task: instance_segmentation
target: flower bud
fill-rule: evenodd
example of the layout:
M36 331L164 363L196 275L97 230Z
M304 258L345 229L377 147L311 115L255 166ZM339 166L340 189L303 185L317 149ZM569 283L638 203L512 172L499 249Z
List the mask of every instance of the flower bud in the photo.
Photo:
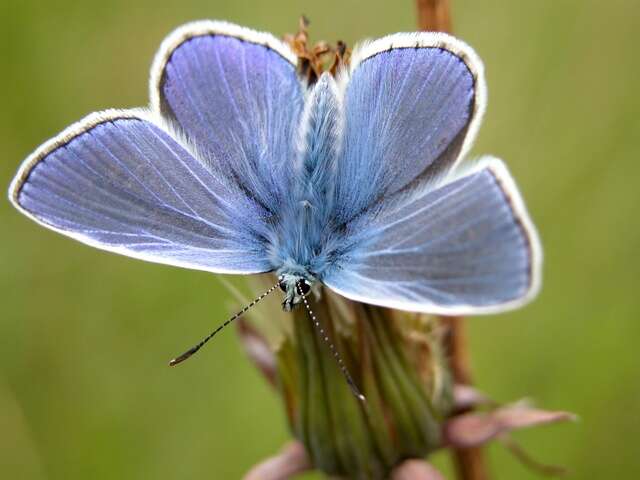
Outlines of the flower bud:
M304 306L299 306L289 315L272 306L267 319L259 320L260 326L270 331L270 337L274 337L274 325L282 326L273 347L276 360L276 383L281 394L292 433L303 444L314 467L328 474L362 478L385 478L392 469L404 459L422 457L440 446L442 425L452 407L452 384L441 346L441 327L436 317L408 313L352 302L324 289L308 296L309 305L366 400L362 402L353 394L327 342L319 334Z

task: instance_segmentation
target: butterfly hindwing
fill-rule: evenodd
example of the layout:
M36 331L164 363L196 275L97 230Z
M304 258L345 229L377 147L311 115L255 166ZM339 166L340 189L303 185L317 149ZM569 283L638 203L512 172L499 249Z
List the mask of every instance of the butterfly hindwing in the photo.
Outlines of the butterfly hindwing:
M541 253L537 236L510 174L499 160L492 159L481 163L473 172L429 192L391 214L377 220L364 217L349 225L355 246L322 281L341 295L355 300L399 309L453 315L494 312L516 307L535 296L538 288Z

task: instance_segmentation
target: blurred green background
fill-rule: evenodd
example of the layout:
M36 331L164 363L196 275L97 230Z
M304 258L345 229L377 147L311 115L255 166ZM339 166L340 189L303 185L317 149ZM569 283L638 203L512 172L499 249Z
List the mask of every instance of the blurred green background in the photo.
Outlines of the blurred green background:
M540 459L567 465L577 478L635 479L640 477L640 363L637 344L640 339L640 221L640 109L638 45L640 26L640 4L635 0L541 0L521 2L454 0L454 31L476 48L486 64L490 96L489 108L474 151L504 157L518 181L543 238L546 258L543 292L537 301L522 311L469 321L473 365L478 386L502 402L532 396L540 406L577 412L582 421L519 433L516 437ZM88 248L40 227L17 214L5 200L0 203L1 228L0 271L0 477L20 479L142 479L237 479L255 462L276 451L288 437L283 413L275 395L247 362L232 331L227 332L197 358L178 369L166 368L166 361L210 329L234 303L214 276L130 260ZM354 41L415 28L414 2L327 0L319 2L269 1L71 1L49 2L4 0L0 3L1 101L0 122L0 185L8 185L20 161L43 141L92 110L146 105L149 64L163 37L176 26L191 19L220 18L281 34L295 30L299 13L308 14L314 39ZM498 479L537 478L496 445L489 449L491 468ZM439 453L435 462L448 472L447 458Z

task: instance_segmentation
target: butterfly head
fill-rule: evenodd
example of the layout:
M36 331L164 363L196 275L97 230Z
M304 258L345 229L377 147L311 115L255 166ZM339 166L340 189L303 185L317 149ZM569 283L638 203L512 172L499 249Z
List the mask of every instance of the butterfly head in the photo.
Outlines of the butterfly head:
M281 273L278 277L278 285L285 295L282 305L284 311L290 311L298 304L302 302L303 296L306 296L310 292L312 287L316 283L316 279L308 275L297 273Z

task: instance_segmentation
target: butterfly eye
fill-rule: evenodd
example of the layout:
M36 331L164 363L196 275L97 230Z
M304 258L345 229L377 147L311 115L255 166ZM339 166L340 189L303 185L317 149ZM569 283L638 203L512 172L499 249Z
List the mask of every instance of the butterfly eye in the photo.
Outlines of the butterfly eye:
M302 294L302 295L306 295L310 290L311 288L309 284L304 280L300 280L298 283L298 287Z
M287 290L287 286L285 282L281 277L279 280L279 281L278 285L280 289L284 292L288 291Z

